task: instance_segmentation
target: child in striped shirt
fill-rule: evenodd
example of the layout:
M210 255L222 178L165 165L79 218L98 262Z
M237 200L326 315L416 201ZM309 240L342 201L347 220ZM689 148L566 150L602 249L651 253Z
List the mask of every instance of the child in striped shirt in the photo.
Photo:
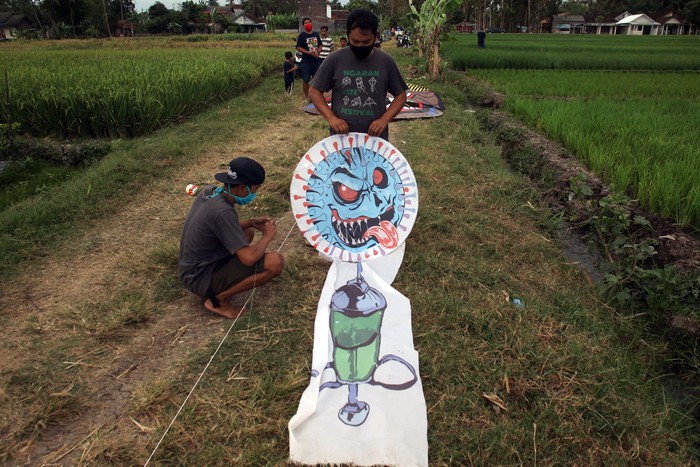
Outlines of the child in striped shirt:
M319 54L319 60L321 64L325 58L335 49L335 46L332 38L328 36L328 27L323 25L320 29L320 35L322 44L322 48Z

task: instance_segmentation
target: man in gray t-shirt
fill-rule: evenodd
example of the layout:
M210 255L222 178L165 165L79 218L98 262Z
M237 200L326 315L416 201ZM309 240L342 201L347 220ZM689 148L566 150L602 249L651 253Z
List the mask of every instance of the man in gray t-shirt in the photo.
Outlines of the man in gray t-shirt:
M181 239L179 263L180 277L187 288L195 294L205 299L204 306L209 310L229 318L235 318L244 311L242 307L235 307L227 302L231 296L267 282L280 274L284 265L284 258L277 252L266 252L267 246L276 234L276 226L267 217L239 220L235 206L248 204L253 200L265 177L265 171L257 162L244 156L231 160L228 172L218 173L214 176L224 187L207 186L196 198L186 219ZM257 243L252 244L256 229L263 235Z
M329 55L321 66L310 84L309 96L317 109L329 123L332 133L362 132L388 140L388 124L401 110L406 101L406 85L395 62L391 56L373 47L379 35L377 16L366 10L353 10L347 18L348 47L339 50ZM332 110L326 103L322 93L333 90L331 101ZM385 102L387 91L395 97L387 110Z

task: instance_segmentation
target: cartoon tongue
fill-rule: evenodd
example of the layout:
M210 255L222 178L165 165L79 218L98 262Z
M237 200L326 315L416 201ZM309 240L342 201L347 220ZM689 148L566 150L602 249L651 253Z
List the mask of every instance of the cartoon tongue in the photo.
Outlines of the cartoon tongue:
M396 248L399 242L398 233L394 225L388 221L381 221L380 225L369 228L363 236L363 240L367 240L371 237L375 237L378 242L383 246L387 248Z

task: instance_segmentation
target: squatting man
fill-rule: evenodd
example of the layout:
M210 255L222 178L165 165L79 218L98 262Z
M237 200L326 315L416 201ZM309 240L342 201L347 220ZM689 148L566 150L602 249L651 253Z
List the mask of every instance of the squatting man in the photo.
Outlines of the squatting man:
M284 266L284 257L279 253L265 251L278 232L275 223L267 217L239 220L235 207L249 204L255 198L265 179L265 170L258 162L246 157L237 157L230 162L228 171L215 174L215 178L223 187L209 185L200 191L189 212L185 222L181 239L179 264L181 280L188 289L204 300L204 308L233 320L245 311L244 307L231 305L228 300L235 295L263 284L280 275ZM262 234L257 242L253 242L257 230Z

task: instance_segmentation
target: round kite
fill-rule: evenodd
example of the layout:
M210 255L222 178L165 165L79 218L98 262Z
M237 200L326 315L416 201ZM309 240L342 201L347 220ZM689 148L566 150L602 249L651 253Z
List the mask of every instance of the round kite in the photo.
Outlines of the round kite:
M298 225L307 241L317 249L321 254L347 262L360 262L388 254L403 243L413 227L418 209L418 196L416 180L408 162L398 150L385 140L362 133L352 133L345 135L335 135L318 142L306 153L297 166L293 175L290 191L291 204Z

